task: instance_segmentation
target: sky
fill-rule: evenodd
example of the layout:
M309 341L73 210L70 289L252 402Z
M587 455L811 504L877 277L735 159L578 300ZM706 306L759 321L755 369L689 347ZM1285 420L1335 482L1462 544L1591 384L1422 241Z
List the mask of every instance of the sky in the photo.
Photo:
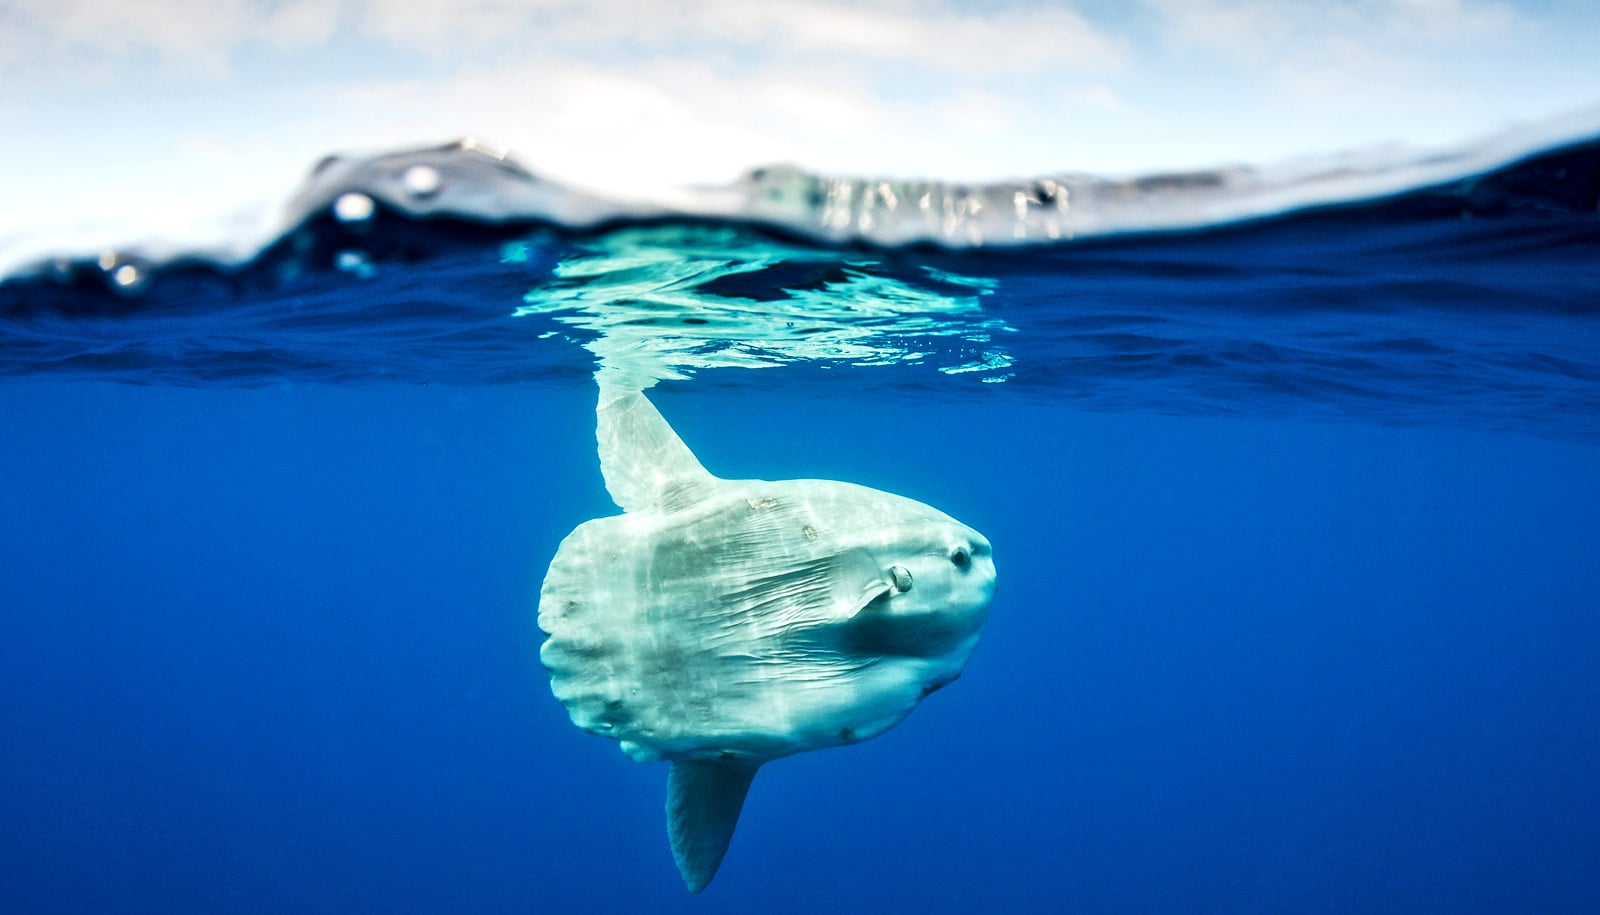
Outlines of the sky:
M131 241L194 236L280 208L318 158L331 152L373 152L471 137L505 149L538 174L614 195L650 197L685 184L729 182L751 166L781 162L839 175L991 180L1075 170L1119 175L1237 163L1258 163L1397 143L1423 149L1446 146L1600 104L1600 5L1584 0L1509 3L1498 0L1124 0L1120 2L911 2L907 0L659 0L0 0L0 248L121 231Z

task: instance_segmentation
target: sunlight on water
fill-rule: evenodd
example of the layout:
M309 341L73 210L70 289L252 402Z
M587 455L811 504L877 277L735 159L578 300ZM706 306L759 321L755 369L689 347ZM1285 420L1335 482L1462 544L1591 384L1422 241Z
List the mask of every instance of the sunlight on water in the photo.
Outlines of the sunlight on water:
M877 257L841 257L838 252L783 244L732 228L649 227L611 233L581 246L554 268L554 279L527 293L517 316L548 315L561 323L592 333L579 339L597 358L603 379L639 389L709 368L766 368L807 361L868 365L931 363L946 373L986 372L985 380L1001 381L1012 360L1000 338L1015 330L1004 321L984 314L980 301L995 290L996 281L932 268L891 276ZM515 242L505 247L503 258L516 263L530 257L529 245Z

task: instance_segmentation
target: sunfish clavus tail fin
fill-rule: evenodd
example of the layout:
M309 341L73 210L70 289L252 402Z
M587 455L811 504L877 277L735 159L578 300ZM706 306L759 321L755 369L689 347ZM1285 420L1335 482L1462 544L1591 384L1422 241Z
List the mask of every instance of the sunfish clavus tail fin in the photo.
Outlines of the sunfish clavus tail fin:
M690 893L698 893L708 885L720 866L733 833L750 785L758 767L754 765L679 760L674 762L669 776L667 808L669 834L674 855L684 881Z

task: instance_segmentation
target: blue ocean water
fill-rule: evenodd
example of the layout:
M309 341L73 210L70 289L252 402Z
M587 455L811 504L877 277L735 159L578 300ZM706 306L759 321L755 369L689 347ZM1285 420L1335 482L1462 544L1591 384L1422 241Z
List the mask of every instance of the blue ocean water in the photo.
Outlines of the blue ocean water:
M0 284L0 871L0 911L619 911L1593 911L1600 907L1600 574L1600 147L1579 144L1451 183L1384 198L1170 233L967 250L822 242L739 219L628 218L587 227L320 209L246 263L62 259ZM882 738L772 762L757 779L721 874L701 897L684 893L664 836L664 773L571 726L539 664L535 601L555 545L580 521L611 513L594 446L595 370L640 383L711 472L732 477L845 479L927 501L991 539L1001 584L981 646L963 677Z

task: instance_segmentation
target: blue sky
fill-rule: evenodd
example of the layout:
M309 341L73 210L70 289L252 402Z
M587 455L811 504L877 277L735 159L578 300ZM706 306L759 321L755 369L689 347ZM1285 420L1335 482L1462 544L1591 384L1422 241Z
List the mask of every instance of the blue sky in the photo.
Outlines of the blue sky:
M777 161L850 174L996 179L1068 170L1122 174L1240 162L1258 163L1395 142L1417 147L1446 145L1600 103L1600 3L1476 0L1333 0L1319 3L1213 0L1139 0L1070 3L787 0L686 2L615 0L0 0L0 248L22 236L111 223L156 237L186 235L199 222L283 201L315 159L330 151L366 151L473 136L506 148L539 173L600 189L648 195L682 183L728 181L749 166Z

